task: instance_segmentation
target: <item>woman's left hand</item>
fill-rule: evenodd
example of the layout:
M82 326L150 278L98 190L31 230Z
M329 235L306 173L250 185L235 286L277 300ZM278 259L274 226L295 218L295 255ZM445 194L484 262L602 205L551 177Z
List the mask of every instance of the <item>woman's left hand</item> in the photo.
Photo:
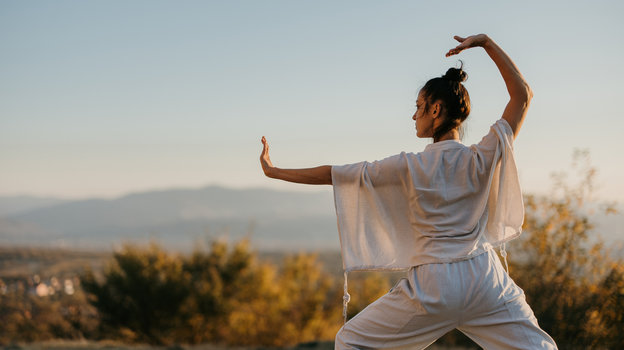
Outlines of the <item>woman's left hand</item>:
M447 57L458 54L462 51L469 48L476 47L484 47L490 38L485 34L479 34L473 35L465 38L458 36L454 36L454 39L460 42L460 44L454 48L450 49L445 56Z
M270 174L274 167L270 159L269 152L269 146L267 141L265 137L263 136L261 140L263 145L263 148L260 157L260 161L263 171L266 176L271 177Z

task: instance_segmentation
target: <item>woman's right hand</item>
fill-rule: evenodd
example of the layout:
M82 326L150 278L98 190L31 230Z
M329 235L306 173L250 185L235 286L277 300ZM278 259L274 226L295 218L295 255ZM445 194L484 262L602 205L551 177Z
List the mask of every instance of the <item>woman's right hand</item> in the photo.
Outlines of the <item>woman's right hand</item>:
M482 47L491 39L485 34L478 34L463 38L459 36L454 36L454 39L460 42L460 44L454 48L450 49L445 56L447 57L458 54L462 51L469 48L476 47Z

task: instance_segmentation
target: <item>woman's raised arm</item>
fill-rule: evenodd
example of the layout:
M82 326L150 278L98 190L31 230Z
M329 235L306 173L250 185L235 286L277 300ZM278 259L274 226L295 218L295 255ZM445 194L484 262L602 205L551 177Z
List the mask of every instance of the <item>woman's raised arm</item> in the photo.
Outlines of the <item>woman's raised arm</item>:
M446 55L447 57L459 53L465 49L478 46L483 47L490 57L496 64L505 82L508 92L510 96L510 100L504 110L502 118L508 122L516 137L527 113L533 94L531 88L525 80L517 67L506 53L490 38L484 34L479 34L464 38L457 36L453 37L462 44L450 50Z
M326 185L332 185L331 166L327 165L312 168L292 169L282 169L273 166L269 156L269 146L264 135L262 138L263 149L260 156L260 160L263 171L267 177L278 179L290 182L305 184Z

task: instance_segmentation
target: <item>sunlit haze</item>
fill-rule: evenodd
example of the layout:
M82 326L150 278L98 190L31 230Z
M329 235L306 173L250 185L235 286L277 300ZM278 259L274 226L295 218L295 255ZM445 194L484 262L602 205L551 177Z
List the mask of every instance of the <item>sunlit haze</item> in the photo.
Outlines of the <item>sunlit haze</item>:
M477 143L503 111L508 95L497 68L482 49L474 49L446 59L445 52L457 44L452 35L488 34L511 56L536 94L514 149L524 191L544 193L551 186L550 173L568 168L574 149L588 149L598 173L599 194L606 199L624 200L623 111L624 1L568 1L480 2L474 6L464 1L273 1L0 1L0 196L19 195L50 196L67 198L112 197L131 192L174 187L197 187L213 184L239 188L266 187L287 190L322 189L278 182L264 177L258 163L261 135L268 139L274 164L280 167L305 167L380 159L403 151L420 152L430 140L417 139L412 118L418 89L430 78L441 75L461 59L469 76L466 85L473 104L463 143Z

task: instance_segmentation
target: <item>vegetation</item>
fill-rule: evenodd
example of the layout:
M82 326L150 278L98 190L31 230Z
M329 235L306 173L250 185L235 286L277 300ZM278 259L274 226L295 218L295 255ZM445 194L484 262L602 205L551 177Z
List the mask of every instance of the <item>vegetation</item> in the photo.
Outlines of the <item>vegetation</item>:
M245 241L240 241L232 247L217 240L208 252L196 251L189 257L169 255L155 244L148 249L128 246L114 255L112 264L106 269L102 281L98 282L93 273L87 272L83 279L83 288L92 295L91 302L98 310L101 322L101 334L126 340L159 344L182 343L223 343L231 345L265 345L282 346L323 339L333 339L341 324L342 283L324 270L314 254L301 254L285 257L279 269L274 264L260 263ZM389 289L388 280L365 274L354 279L355 289L366 289L351 308L357 312Z
M572 165L577 176L576 181L567 178L565 174L555 174L555 185L550 196L539 197L530 195L525 197L525 213L524 233L519 242L511 244L512 259L510 265L511 275L519 286L524 289L527 299L542 327L564 348L607 348L618 349L624 347L624 334L620 330L624 329L624 269L621 257L613 257L600 239L591 239L590 234L595 234L590 215L598 210L614 213L614 205L606 203L598 204L591 200L596 172L590 165L588 152L576 151Z

